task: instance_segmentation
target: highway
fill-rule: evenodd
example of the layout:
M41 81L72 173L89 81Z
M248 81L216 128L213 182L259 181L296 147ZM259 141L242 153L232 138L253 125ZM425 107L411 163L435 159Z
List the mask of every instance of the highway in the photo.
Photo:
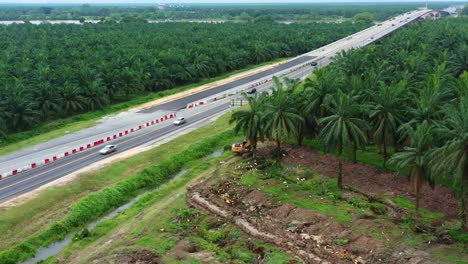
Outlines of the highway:
M166 103L145 109L131 115L121 117L117 120L125 125L127 118L131 122L139 118L143 120L158 114L176 112L178 116L183 116L187 118L188 124L177 126L172 125L172 119L158 125L143 129L124 137L113 140L112 144L118 145L117 153L137 147L162 138L171 133L183 130L185 126L205 120L213 116L229 111L230 107L230 100L236 96L214 102L191 110L185 108L189 103L214 97L220 94L235 93L239 97L239 92L247 90L253 83L267 79L274 75L279 75L290 78L304 78L317 68L325 66L332 62L331 58L341 51L364 46L374 42L427 13L430 10L420 10L402 15L369 28L315 50L292 59L272 69L262 72L222 85ZM98 155L99 146L58 160L31 170L0 180L0 203L7 201L94 163L108 158L116 154L104 155ZM58 142L68 140L66 137L52 141L39 147L33 147L5 157L0 157L0 174L3 168L10 168L15 164L48 152L55 153ZM271 81L257 86L257 90L267 89L271 87ZM313 61L319 63L315 68L309 64ZM125 127L119 123L118 128ZM83 134L76 137L83 137ZM93 134L92 129L89 134Z

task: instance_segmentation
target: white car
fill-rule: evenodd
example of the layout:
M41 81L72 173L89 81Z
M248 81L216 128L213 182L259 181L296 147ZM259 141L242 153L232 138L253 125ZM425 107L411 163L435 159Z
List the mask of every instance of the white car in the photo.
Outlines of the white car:
M116 151L116 146L114 145L106 145L106 146L102 148L99 152L101 155L105 155L113 152Z
M186 119L183 117L179 117L172 123L175 125L180 125L186 123Z

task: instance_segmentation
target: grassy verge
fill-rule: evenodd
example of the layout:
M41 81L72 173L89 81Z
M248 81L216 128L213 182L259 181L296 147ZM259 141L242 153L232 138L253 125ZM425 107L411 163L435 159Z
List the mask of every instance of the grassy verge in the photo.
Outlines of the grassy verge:
M131 158L127 159L95 172L82 175L77 179L64 187L59 187L48 189L36 198L19 206L4 211L0 216L0 249L5 250L19 244L27 238L35 237L47 231L50 223L56 222L73 212L71 208L77 205L76 200L83 198L87 195L135 175L139 171L164 157L174 156L184 148L192 143L203 139L213 134L220 133L229 128L228 121L230 115L225 115L214 123L196 130L186 135L179 137L169 143ZM31 221L31 219L37 219L37 221ZM35 242L35 245L43 244Z
M221 80L246 71L259 67L286 60L282 58L256 65L254 65L216 77L205 80L200 82L179 87L159 92L142 95L135 97L129 101L112 105L102 110L79 114L69 118L53 121L32 130L10 134L7 139L0 139L0 155L3 155L42 143L65 135L74 132L96 125L97 121L104 116L127 110L138 105L191 89L205 84Z
M379 153L379 149L374 145L366 146L364 150L358 150L356 160L361 163L367 164L379 169L393 172L398 174L405 175L410 175L410 168L403 169L399 169L397 166L389 164L385 167L383 165L383 156ZM325 148L318 139L308 139L304 141L304 145L308 146L314 149L320 153L325 153ZM435 182L444 186L450 189L455 192L458 192L459 187L455 186L452 180L447 178L435 177ZM352 152L348 149L344 149L343 157L348 160L352 160ZM389 157L392 155L389 153Z
M187 165L188 171L178 179L171 182L158 189L143 196L130 208L118 216L98 224L88 237L79 238L71 245L64 250L58 258L68 263L88 263L97 258L102 262L119 260L114 258L116 254L124 255L130 252L145 250L152 252L162 259L163 263L199 263L189 255L185 256L185 260L180 259L182 254L173 248L182 240L188 243L193 250L213 253L216 259L224 263L252 263L257 257L254 251L255 247L262 247L266 248L267 263L289 263L289 258L282 252L259 241L248 245L238 228L208 216L203 212L189 208L185 202L185 185L197 178L218 174L213 169L222 160L232 153L226 152L222 157L199 160ZM45 263L56 263L57 257L52 257ZM137 223L133 220L138 217Z

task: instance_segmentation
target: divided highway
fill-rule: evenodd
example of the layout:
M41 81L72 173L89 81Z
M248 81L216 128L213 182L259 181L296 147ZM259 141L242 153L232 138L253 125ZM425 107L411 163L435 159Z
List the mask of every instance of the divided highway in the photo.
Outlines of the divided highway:
M298 78L303 79L318 67L326 66L331 62L331 58L341 51L364 46L374 42L402 27L418 19L432 10L425 9L404 14L352 35L300 56L269 70L262 72L173 101L142 110L138 114L144 117L152 113L177 112L177 116L185 116L190 124L200 121L230 110L230 97L190 110L185 108L187 104L215 96L219 94L234 93L248 89L252 83L263 81L279 74L289 78ZM94 163L108 158L114 154L104 156L97 153L98 147L73 155L28 171L0 180L0 203L4 202L78 170ZM166 124L143 129L128 136L111 141L118 146L117 152L128 150L162 138L169 133L183 130L186 125L178 126L172 125L172 121L166 121ZM14 160L27 160L28 155L34 155L36 149L32 148L22 151L20 155L11 154L12 158L0 157L0 173L3 166L10 166ZM267 89L272 86L270 82L257 86L257 90ZM121 117L118 122L125 122L125 117ZM316 67L310 65L313 61L318 63ZM48 146L40 151L47 152ZM126 119L132 119L131 115Z

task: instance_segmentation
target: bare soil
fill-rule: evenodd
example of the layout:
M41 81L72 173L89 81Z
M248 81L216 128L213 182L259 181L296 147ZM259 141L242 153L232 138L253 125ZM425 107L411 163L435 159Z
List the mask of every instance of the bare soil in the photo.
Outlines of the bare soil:
M258 190L242 186L229 179L211 179L191 187L187 195L188 202L193 206L199 209L205 210L237 225L247 234L277 246L293 257L307 263L349 263L349 259L356 263L371 263L387 254L385 246L383 242L373 237L361 235L352 235L350 231L352 227L336 223L329 218L314 211L301 208L289 203L282 204ZM334 239L348 237L350 242L345 245L333 245ZM371 224L357 221L352 225ZM405 261L411 261L413 256L409 256ZM424 258L425 263L431 263L428 258Z
M314 211L301 208L289 203L281 204L261 191L239 185L226 179L210 179L191 187L187 195L188 202L196 208L207 211L240 227L244 232L253 237L275 245L294 258L306 263L359 263L387 263L391 264L402 263L434 263L428 253L424 251L399 246L398 237L392 237L391 241L397 241L392 246L379 239L351 231L360 227L372 228L378 230L386 229L388 225L394 225L390 222L382 222L365 219L359 219L349 224L340 224L335 222L330 218ZM337 238L347 238L348 242L344 245L333 244Z
M389 172L380 170L365 164L357 163L355 164L350 161L343 161L343 179L344 183L350 184L362 191L368 193L394 197L403 196L414 201L415 197L412 193L411 187L406 176L399 175ZM284 158L284 162L288 164L311 168L321 174L331 177L337 177L338 159L334 155L328 154L323 155L308 147L294 147L290 146L288 156ZM420 206L431 211L440 212L444 213L449 218L456 218L458 213L458 202L453 192L449 189L441 185L437 185L432 190L429 185L425 184L421 189Z
M138 251L134 251L123 253L117 254L115 257L117 263L126 264L158 264L163 263L158 256L154 253L148 250L136 250Z
M312 210L301 208L291 203L282 203L253 185L249 187L240 183L239 178L246 171L257 168L244 167L235 163L229 165L231 169L225 176L209 178L188 187L187 200L190 205L198 209L207 211L212 215L223 219L237 226L249 236L277 246L292 258L304 263L378 263L395 264L399 263L422 264L436 263L429 251L444 241L436 240L411 246L402 242L401 237L407 233L414 235L413 231L400 228L398 219L410 212L398 210L389 206L385 217L379 217L371 213L356 215L354 220L340 223L331 217ZM411 196L406 179L398 178L394 174L378 170L367 165L345 162L344 168L346 183L356 185L362 192L345 191L342 196L363 197L362 193L374 193L379 196L383 194L391 196ZM337 159L330 155L321 155L306 147L297 147L290 150L284 161L292 166L285 169L300 176L305 167L310 167L315 171L332 177L336 174ZM431 195L434 199L424 199L423 206L432 211L441 211L452 217L456 217L457 202L451 191L443 186L437 186L435 190L428 188L423 189L424 196ZM272 186L285 183L276 179L262 180L262 186ZM436 199L442 199L443 203L450 205L449 209ZM258 152L269 152L265 147Z

